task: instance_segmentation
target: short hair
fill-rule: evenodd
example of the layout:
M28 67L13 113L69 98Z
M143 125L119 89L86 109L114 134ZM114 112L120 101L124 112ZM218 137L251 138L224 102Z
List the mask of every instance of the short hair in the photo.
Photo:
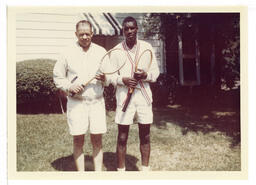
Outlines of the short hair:
M134 22L136 26L136 28L137 26L138 28L136 19L130 16L129 16L125 18L122 23L122 25L123 27L125 23L130 22Z
M76 30L77 30L80 24L88 24L90 26L91 32L92 30L92 25L89 21L85 20L80 20L82 21L77 22L76 26Z

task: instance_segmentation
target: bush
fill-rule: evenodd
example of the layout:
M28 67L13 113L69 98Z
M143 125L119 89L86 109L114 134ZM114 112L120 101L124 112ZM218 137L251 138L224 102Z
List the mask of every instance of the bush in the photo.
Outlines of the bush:
M53 69L56 61L49 59L37 59L33 60L28 60L17 63L16 68L16 80L17 102L17 113L60 113L61 111L60 101L59 97L61 98L64 111L66 111L66 99L64 95L59 92L55 85L53 81ZM114 87L111 85L105 88L104 92L104 96L106 103L106 110L114 110L116 106L115 91Z
M174 104L176 97L176 90L177 82L176 78L167 74L160 74L158 78L156 83L152 83L151 86L151 88L153 96L153 105L156 106L164 106L170 104Z
M156 83L151 83L150 86L152 91L153 99L153 104L155 107L164 106L170 104L174 104L176 97L177 82L176 78L167 74L160 74L160 76L158 78ZM104 93L104 97L106 102L106 109L109 110L115 110L116 106L115 89L111 84L109 87L105 87Z
M221 72L222 81L221 81L224 85L225 83L227 87L232 88L235 86L235 82L240 80L240 37L234 37L234 38L227 40L225 44L225 48L222 51L223 58Z
M38 59L34 60L28 60L17 63L16 68L16 81L17 103L17 113L27 113L48 112L58 112L60 111L57 94L58 91L53 82L53 68L56 61L48 59Z
M116 108L116 100L115 91L115 87L111 84L107 87L105 87L104 91L104 95L106 107L106 110L115 110Z
M46 59L38 59L34 60L28 60L17 63L16 68L16 80L17 102L17 113L59 113L62 111L61 108L58 95L59 91L55 86L53 80L53 68L55 64L56 60ZM159 106L169 104L173 104L175 99L175 90L177 82L175 78L166 74L161 74L158 79L156 83L151 84L151 88L153 93L153 102L155 106ZM115 110L116 106L115 89L111 84L110 86L105 88L104 92L104 96L107 110ZM63 109L66 110L66 99L62 97Z

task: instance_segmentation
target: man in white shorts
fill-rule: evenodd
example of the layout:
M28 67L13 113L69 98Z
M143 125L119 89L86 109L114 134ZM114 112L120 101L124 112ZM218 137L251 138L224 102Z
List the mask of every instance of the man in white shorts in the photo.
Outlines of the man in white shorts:
M152 103L152 91L151 93L149 82L155 82L159 75L159 69L154 53L152 46L148 43L144 41L137 39L137 32L138 28L136 20L132 17L126 17L123 22L123 32L125 39L124 41L118 44L115 48L120 48L124 49L127 53L127 61L125 66L119 71L119 75L116 75L115 85L117 86L116 93L117 105L115 121L118 125L117 154L117 171L125 171L125 162L126 148L129 130L129 128L133 123L134 116L137 116L139 132L140 143L141 161L142 165L141 170L149 170L150 144L150 126L153 122ZM134 79L134 70L135 62L143 51L147 49L152 50L153 56L152 65L147 73L144 71L140 71L141 73ZM129 87L131 88L135 88L128 106L126 112L122 111Z
M102 83L105 80L103 75L98 74L92 82L85 87L80 85L88 81L95 76L99 67L100 61L106 52L104 48L91 42L93 35L92 26L90 22L85 20L77 22L75 35L76 34L78 41L63 51L61 57L56 63L53 71L54 79L57 88L61 89L69 94L67 104L67 120L70 133L73 137L73 154L76 166L78 171L84 171L84 155L83 153L84 137L89 128L91 140L93 148L93 159L95 171L101 171L102 169L103 158L102 147L102 134L106 132L106 123L105 104L103 94L104 87Z

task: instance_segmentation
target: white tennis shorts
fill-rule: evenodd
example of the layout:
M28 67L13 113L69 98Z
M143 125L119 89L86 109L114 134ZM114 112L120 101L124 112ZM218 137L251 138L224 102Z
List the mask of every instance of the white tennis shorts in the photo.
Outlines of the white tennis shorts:
M80 135L84 134L89 130L91 134L101 134L106 133L107 129L106 124L106 119L105 104L104 99L102 96L101 98L90 101L73 99L70 98L67 103L67 120L69 128L69 131L71 135Z
M116 114L115 121L117 124L125 125L129 125L133 124L135 116L137 119L138 123L143 124L151 124L153 123L153 119L152 104L148 105L137 105L131 102L130 103L124 113L122 110L123 106L117 106L116 110Z

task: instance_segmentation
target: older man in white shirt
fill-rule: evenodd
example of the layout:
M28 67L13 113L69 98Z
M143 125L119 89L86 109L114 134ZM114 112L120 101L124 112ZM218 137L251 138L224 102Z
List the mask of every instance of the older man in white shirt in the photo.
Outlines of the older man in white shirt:
M98 70L101 59L107 51L104 48L91 42L93 35L92 27L90 22L84 20L77 22L75 35L76 34L78 41L63 51L60 58L56 63L53 72L56 87L74 96L69 96L67 103L67 120L70 133L73 137L73 154L76 166L78 171L84 171L84 157L83 153L84 137L89 128L93 150L93 158L95 171L101 171L102 169L103 158L102 147L102 134L106 132L106 123L105 104L103 94L104 88L102 82L104 79L104 75L96 75L96 79L85 87L81 85L94 77Z

